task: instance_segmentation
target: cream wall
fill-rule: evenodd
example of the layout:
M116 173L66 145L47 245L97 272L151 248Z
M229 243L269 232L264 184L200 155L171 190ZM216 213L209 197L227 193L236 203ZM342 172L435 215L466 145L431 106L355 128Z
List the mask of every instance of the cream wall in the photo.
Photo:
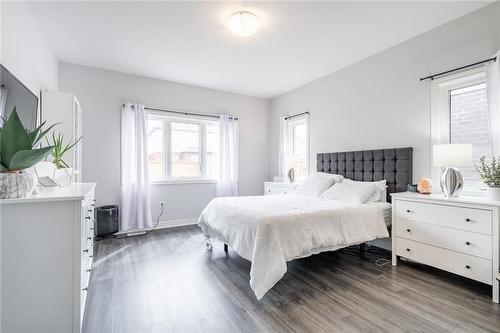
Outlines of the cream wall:
M420 82L419 77L456 67L490 57L496 50L500 49L500 2L479 10L336 72L271 100L271 176L276 175L278 168L278 146L279 116L283 114L292 114L310 111L310 160L313 171L316 165L316 153L326 152L409 146L414 148L414 180L424 177L429 177L431 172L430 93L429 81Z
M98 205L118 203L120 190L120 107L125 102L141 103L147 106L185 110L202 113L218 114L225 112L238 117L240 130L239 153L240 176L239 191L241 195L255 195L263 193L263 182L269 179L269 104L268 100L187 85L61 62L59 66L59 76L60 90L73 93L79 98L83 111L83 173L85 181L98 183L97 192ZM157 217L161 201L166 202L166 212L162 220L170 222L197 218L204 207L215 195L215 183L208 184L193 184L151 185L151 201L153 217Z

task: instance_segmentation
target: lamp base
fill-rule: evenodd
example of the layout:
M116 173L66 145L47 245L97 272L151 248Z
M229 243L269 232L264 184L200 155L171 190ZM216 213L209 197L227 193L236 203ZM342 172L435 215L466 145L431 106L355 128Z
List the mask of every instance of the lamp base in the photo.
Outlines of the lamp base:
M443 170L440 180L440 186L442 191L446 197L456 197L462 191L463 187L463 178L460 172L457 168L452 167L448 167Z

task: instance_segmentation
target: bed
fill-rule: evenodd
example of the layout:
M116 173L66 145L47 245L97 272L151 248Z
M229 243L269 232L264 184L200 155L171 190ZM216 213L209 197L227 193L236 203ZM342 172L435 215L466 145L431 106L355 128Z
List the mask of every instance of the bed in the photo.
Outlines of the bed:
M387 216L390 205L379 202L356 204L335 200L329 200L290 193L277 195L240 197L229 197L213 199L202 212L198 222L207 240L207 246L211 249L211 239L215 238L227 244L242 257L252 262L250 274L250 285L259 301L286 273L286 262L326 251L332 251L381 238L389 237ZM405 191L412 178L412 148L386 149L317 154L317 172L337 174L356 181L371 182L385 179L387 183L387 200L390 201L390 193Z

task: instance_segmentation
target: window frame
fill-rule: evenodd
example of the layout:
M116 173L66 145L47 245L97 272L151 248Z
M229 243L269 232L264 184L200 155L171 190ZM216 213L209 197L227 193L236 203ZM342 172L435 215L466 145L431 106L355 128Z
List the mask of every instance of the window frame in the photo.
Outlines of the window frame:
M206 151L207 153L206 131L207 125L214 126L218 126L218 121L216 120L206 119L201 116L190 117L186 116L174 116L161 111L150 110L148 112L148 122L150 119L163 121L163 168L162 170L163 176L159 178L157 177L154 178L150 176L149 182L154 185L165 184L178 184L201 183L213 183L217 181L216 178L209 177L206 173ZM172 177L172 123L181 123L197 125L199 126L199 136L198 140L200 157L199 162L200 176L190 176Z
M479 67L461 72L457 74L449 75L442 78L435 79L431 81L431 137L431 177L434 184L438 185L440 182L441 171L439 167L434 167L432 150L434 145L439 144L447 144L451 142L451 91L479 84L486 83L486 75L484 67ZM478 196L485 196L486 186L484 184L478 189L465 188L461 193Z
M289 159L294 157L295 143L294 128L298 124L304 123L306 128L306 144L305 142L306 150L305 156L306 172L306 178L310 175L309 147L309 115L305 114L306 115L297 116L287 120L286 129L286 144L287 148L285 154L285 163ZM296 178L297 181L302 179Z

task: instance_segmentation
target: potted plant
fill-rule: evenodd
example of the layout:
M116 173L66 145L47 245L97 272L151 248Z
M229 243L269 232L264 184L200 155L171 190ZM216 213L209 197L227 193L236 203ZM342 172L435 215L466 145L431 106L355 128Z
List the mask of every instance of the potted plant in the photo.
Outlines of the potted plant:
M73 168L64 161L63 158L64 154L73 148L83 137L78 138L75 142L68 141L65 145L64 136L60 133L56 135L53 131L52 136L52 142L49 142L49 139L46 138L48 144L53 146L54 148L51 153L53 159L52 163L56 166L53 177L55 182L60 186L67 186L71 185L73 174Z
M0 129L0 199L16 198L23 197L27 194L31 194L35 183L33 176L27 170L48 156L53 148L53 146L34 149L37 144L55 124L42 132L42 128L45 124L45 121L38 127L31 131L23 126L15 107L13 111Z
M479 165L476 164L475 167L481 178L484 184L487 185L487 199L492 200L500 201L500 160L493 157L490 163L486 163L486 157L482 156L480 159Z

